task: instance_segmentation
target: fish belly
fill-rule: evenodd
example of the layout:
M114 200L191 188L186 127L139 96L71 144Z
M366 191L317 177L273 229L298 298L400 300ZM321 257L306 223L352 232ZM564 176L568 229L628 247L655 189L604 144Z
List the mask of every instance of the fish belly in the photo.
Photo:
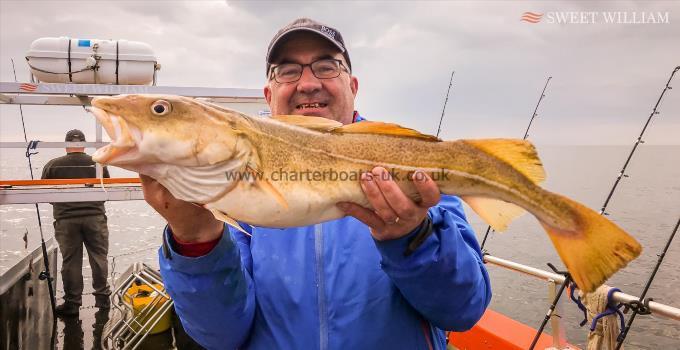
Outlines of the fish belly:
M253 184L241 184L218 200L205 206L209 209L216 209L241 222L256 226L277 228L306 226L340 218L346 215L335 204L342 201L349 201L368 206L368 202L362 192L358 183L335 184L335 187L327 186L305 186L304 183L283 185L275 182L274 187L283 197L285 204L269 192Z

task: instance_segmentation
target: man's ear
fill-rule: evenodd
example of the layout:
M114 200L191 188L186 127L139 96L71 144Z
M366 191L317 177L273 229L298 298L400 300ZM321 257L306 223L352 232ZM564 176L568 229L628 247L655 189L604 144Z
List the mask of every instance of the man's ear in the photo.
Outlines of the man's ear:
M356 97L358 90L358 80L355 76L351 76L350 81L350 87L354 97Z
M264 86L264 94L267 104L271 106L271 98L272 92L271 94L271 89L269 86L269 84L268 84Z

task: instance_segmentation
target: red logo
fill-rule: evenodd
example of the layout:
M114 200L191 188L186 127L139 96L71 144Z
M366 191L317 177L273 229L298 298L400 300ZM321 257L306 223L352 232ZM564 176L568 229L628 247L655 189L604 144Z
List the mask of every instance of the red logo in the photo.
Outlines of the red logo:
M541 18L542 18L543 14L539 13L528 12L524 12L521 18L521 21L523 21L531 23L536 23L540 22Z
M24 83L22 83L19 88L20 90L29 92L33 92L37 90L38 86L39 85L34 84Z

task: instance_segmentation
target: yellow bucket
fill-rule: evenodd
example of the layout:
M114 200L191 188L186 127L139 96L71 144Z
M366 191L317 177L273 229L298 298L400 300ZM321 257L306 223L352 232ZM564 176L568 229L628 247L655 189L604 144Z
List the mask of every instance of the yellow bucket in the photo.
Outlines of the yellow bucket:
M154 315L158 309L159 309L169 300L157 293L154 289L147 285L137 285L133 284L126 292L124 298L125 302L132 306L134 312L134 316L137 322L131 322L131 327L138 332L142 325ZM167 330L171 327L172 319L171 309L167 309L160 317L160 319L148 334L155 334L163 332ZM159 290L164 290L163 286L159 284L153 284ZM142 316L142 311L151 303L150 309L146 310Z

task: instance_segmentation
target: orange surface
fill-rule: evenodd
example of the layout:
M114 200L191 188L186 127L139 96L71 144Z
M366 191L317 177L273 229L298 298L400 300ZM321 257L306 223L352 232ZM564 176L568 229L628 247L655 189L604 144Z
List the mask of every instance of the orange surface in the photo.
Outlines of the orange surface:
M51 179L29 180L0 180L0 186L34 186L55 185L100 184L102 179L96 178L83 178L79 179ZM140 183L140 178L103 178L103 184L133 184Z
M451 332L449 338L449 343L458 349L463 350L491 349L498 350L525 350L529 348L537 330L497 312L487 309L481 320L470 330L465 332ZM552 347L552 336L543 333L540 338L535 348L541 350ZM568 345L573 349L579 349L572 345Z

